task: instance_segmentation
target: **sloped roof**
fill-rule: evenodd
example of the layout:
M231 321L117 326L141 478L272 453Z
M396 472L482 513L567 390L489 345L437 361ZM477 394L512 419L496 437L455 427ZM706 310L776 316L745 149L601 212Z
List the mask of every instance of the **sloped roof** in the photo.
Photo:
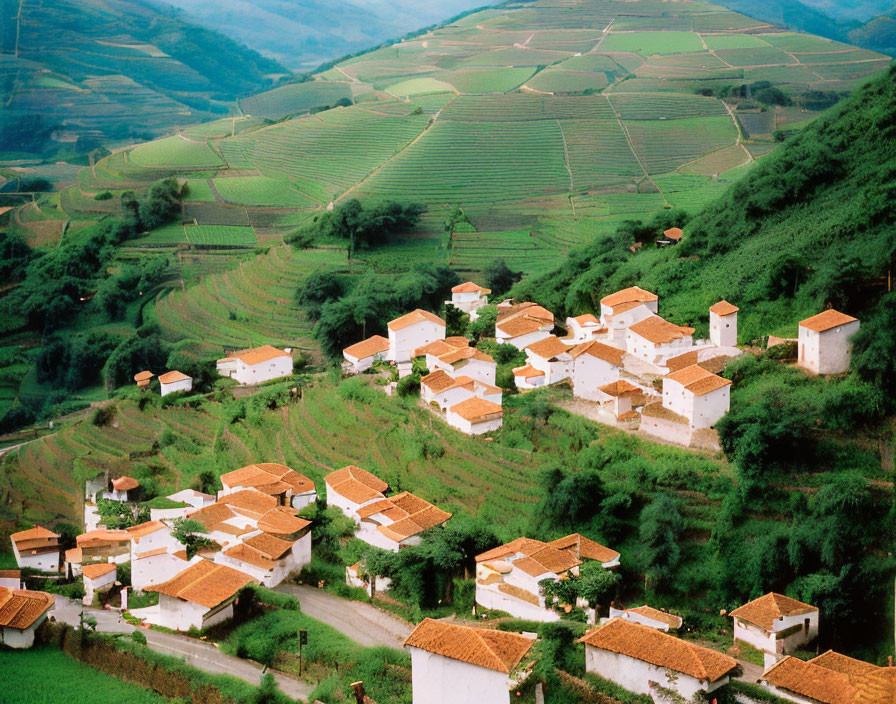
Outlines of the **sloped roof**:
M237 515L225 504L217 502L191 513L189 517L196 520L205 525L207 529L213 530L224 521L234 518Z
M578 533L574 533L564 537L550 542L549 545L553 546L559 549L570 551L578 558L592 560L603 563L610 562L620 557L620 553L589 539Z
M859 675L874 672L880 669L878 666L838 653L832 650L829 650L808 661L811 664L829 669L849 675Z
M737 666L737 662L727 655L694 644L649 627L619 618L614 618L602 626L589 632L579 641L591 646L625 655L699 679L714 682L727 674Z
M403 492L394 496L376 502L360 510L358 515L363 519L378 514L382 514L393 522L388 525L377 526L377 530L386 537L395 542L400 542L448 520L453 515L440 509L429 502L409 492Z
M514 568L518 568L532 576L539 576L546 573L561 574L581 564L580 560L574 550L569 549L571 544L561 548L556 545L522 537L503 545L476 556L476 562L490 561L496 559L508 558L518 554L523 556L512 561Z
M799 322L799 326L819 333L853 322L857 322L857 318L844 314L832 309L830 309Z
M114 489L118 491L129 491L138 487L139 483L138 480L128 476L122 476L111 480L111 483Z
M599 325L599 322L597 318L594 314L589 313L574 317L570 318L570 319L575 321L579 326L592 325Z
M26 590L12 590L0 586L0 626L22 630L29 629L41 616L54 607L54 599L52 595L42 592Z
M439 356L439 360L450 365L454 365L459 362L471 359L492 364L496 364L495 360L488 354L472 347L463 347L465 348L453 349Z
M133 379L137 382L146 382L155 376L152 372L148 371L141 371L134 375Z
M271 559L280 559L293 548L294 542L281 539L266 533L259 533L243 540L243 544L247 545L259 551Z
M127 528L126 530L134 540L156 532L160 530L167 530L167 526L160 521L149 521L138 525Z
M325 476L325 482L329 489L355 503L363 503L375 498L383 498L382 493L388 488L388 484L369 472L353 465L348 465Z
M315 486L312 480L284 465L277 463L258 463L245 466L221 475L222 485L229 488L238 487L254 488L267 494L282 493L282 489L274 492L272 488L280 488L276 485L284 484L295 493L303 493L314 490ZM266 491L264 487L272 487Z
M623 303L634 302L640 303L658 301L658 296L637 286L633 286L616 292L601 299L600 304L606 306L613 307Z
M541 371L531 366L530 364L523 365L525 366L514 368L512 371L513 375L525 378L532 378L546 375Z
M857 694L857 689L849 675L839 671L800 660L788 655L768 669L760 679L776 687L824 704L852 704Z
M414 630L403 645L421 649L438 655L481 667L509 674L522 660L533 646L535 640L522 635L503 631L474 628L425 618Z
M712 373L698 365L692 365L666 375L665 379L679 383L690 392L696 396L701 396L732 384L731 381Z
M543 359L549 360L564 354L569 354L570 347L566 345L556 336L551 335L540 340L525 347L525 351L529 352Z
M82 566L82 575L86 578L93 580L105 575L116 571L116 565L113 563L97 563Z
M35 526L34 528L14 533L10 535L11 542L17 543L35 540L46 540L59 539L59 535L41 526Z
M343 352L344 356L349 356L358 359L364 359L389 350L389 342L387 338L379 335L374 335L360 342L354 344L344 349Z
M694 328L675 325L658 316L654 315L636 323L628 328L631 332L655 344L664 344L669 343L687 336L693 335Z
M269 556L254 548L244 543L239 543L224 550L223 554L231 558L265 570L272 570L276 565L276 561Z
M471 423L477 423L498 418L503 416L503 411L502 406L493 402L477 397L472 397L450 407L448 411L457 415Z
M220 605L236 595L238 591L255 580L249 575L229 567L204 560L188 567L173 578L163 583L145 587L145 591L155 592L172 597L193 602L210 609Z
M722 317L730 315L739 311L739 308L725 300L722 300L709 308L710 312Z
M388 328L394 331L398 331L413 325L425 322L433 323L442 327L446 326L446 322L436 315L427 311L420 309L416 309L410 313L395 319L388 323Z
M617 367L621 367L623 363L623 359L625 354L624 350L619 349L596 341L589 341L575 346L570 351L570 355L575 359L585 354L601 359Z
M191 380L191 377L177 370L173 370L159 376L160 383L165 384L174 383L180 381Z
M682 618L649 606L645 605L635 608L627 609L628 612L637 614L656 621L667 624L671 629L677 629L681 627L682 623Z
M290 357L291 355L284 351L276 348L270 345L265 345L260 347L244 351L233 355L233 358L240 359L246 366L252 366L281 357Z
M451 293L468 293L481 292L486 294L490 294L491 290L483 287L471 281L466 282L455 286L451 289Z
M311 521L302 518L297 515L297 510L283 506L278 506L264 514L258 521L257 525L260 530L275 536L288 536L297 534L303 532L311 525Z
M775 620L785 616L799 615L819 611L816 607L777 593L771 592L760 597L732 611L729 616L740 618L768 630L772 630Z
M259 518L269 510L278 505L277 499L271 496L249 489L244 489L221 497L217 503L225 505L231 508L235 512L246 516L250 518Z
M664 231L663 235L668 239L677 241L681 239L683 235L682 229L674 227Z
M625 380L618 380L609 384L599 387L600 391L612 397L620 397L632 395L643 391L638 387Z
M437 392L442 391L454 385L455 380L443 370L439 369L429 374L421 379L421 385L433 390Z
M129 542L132 535L125 530L114 530L98 529L76 536L76 543L78 547L85 548Z

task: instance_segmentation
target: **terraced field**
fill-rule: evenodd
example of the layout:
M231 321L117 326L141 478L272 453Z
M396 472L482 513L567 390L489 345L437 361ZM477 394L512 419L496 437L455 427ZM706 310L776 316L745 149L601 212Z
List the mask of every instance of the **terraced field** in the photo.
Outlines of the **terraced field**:
M191 141L179 136L172 136L139 146L129 153L129 160L139 167L156 168L208 168L220 166L224 163L220 156L204 141Z
M343 75L341 82L319 81L286 85L257 95L242 99L239 104L244 113L254 116L275 119L308 111L313 108L334 105L341 100L351 101L356 93Z
M315 201L293 188L287 183L281 180L257 176L239 177L218 178L213 180L214 188L225 202L235 204L251 206L284 207L311 207L316 205Z

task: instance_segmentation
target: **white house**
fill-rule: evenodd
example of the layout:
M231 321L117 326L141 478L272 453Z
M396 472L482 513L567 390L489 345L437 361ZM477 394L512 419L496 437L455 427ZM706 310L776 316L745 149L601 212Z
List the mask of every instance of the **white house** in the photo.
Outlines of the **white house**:
M737 325L739 308L723 299L709 308L709 323L710 341L717 347L736 347L738 338Z
M653 683L675 692L686 701L692 701L699 692L711 692L727 684L731 673L738 665L736 660L724 654L675 637L653 628L619 618L615 618L589 632L579 642L585 643L586 657L586 671L607 679L636 694L651 695Z
M377 361L385 359L389 349L389 340L381 335L375 335L342 350L345 361L345 370L349 373L358 374L367 370Z
M186 489L165 497L166 501L159 505L154 505L160 502L155 498L150 504L150 520L155 521L169 521L179 518L183 518L195 510L203 508L216 502L215 496L190 489Z
M492 291L470 281L451 288L452 297L450 301L446 301L446 305L451 305L470 315L470 321L475 321L478 317L477 311L488 304L487 296Z
M227 566L203 560L188 567L168 581L147 587L144 591L160 593L158 608L147 613L146 620L154 624L175 630L186 631L192 628L201 630L230 619L233 614L233 603L242 588L256 581L249 575Z
M807 661L787 655L776 662L764 672L758 681L775 696L800 704L841 704L845 701L864 702L871 704L884 704L892 699L892 668L883 668L832 651L828 651Z
M526 302L518 304L499 305L495 331L495 337L498 343L505 344L510 344L521 350L534 343L549 336L554 326L554 314L543 307L531 302Z
M160 388L160 392L163 397L169 394L177 392L188 392L192 390L193 386L193 379L177 370L173 370L159 376Z
M171 501L184 503L194 509L198 509L203 508L214 503L216 499L214 495L204 493L193 489L184 489L166 497Z
M680 629L682 625L682 618L678 616L645 605L639 607L628 609L618 609L611 606L610 611L610 618L621 618L628 621L666 632Z
M188 562L185 549L182 545L178 550L166 548L159 548L135 554L131 562L131 583L134 591L142 591L149 586L166 582L174 577L192 564L204 559L198 555Z
M730 409L730 387L732 382L708 371L696 364L670 373L663 378L663 407L687 419L691 429L712 428Z
M151 521L125 529L130 536L130 561L137 554L160 548L180 550L182 547L178 540L172 535L171 530L164 522Z
M676 325L665 320L659 316L653 315L630 326L627 331L626 338L626 351L630 354L652 364L662 364L667 358L677 356L689 350L693 345L693 338L694 328Z
M117 578L117 570L115 564L107 563L97 563L93 564L84 565L82 569L82 576L85 593L83 600L83 604L88 605L92 603L96 593L109 590L113 587Z
M444 523L450 518L451 514L441 510L429 502L408 492L403 492L392 497L385 498L366 505L358 510L360 521L355 537L371 545L397 553L401 548L418 544L421 540L420 534L425 530Z
M111 480L112 490L104 493L102 498L125 503L129 501L128 492L132 492L140 486L139 481L131 477L125 475Z
M60 556L59 535L39 525L31 529L11 534L10 538L17 564L20 569L28 568L51 573L58 572L60 567Z
M536 640L525 635L491 629L481 629L425 618L414 630L404 643L411 655L413 702L417 704L510 704L512 691L525 677L525 659Z
M445 340L446 322L434 314L419 308L388 323L388 332L389 348L386 359L397 364L411 361L415 350L436 340Z
M217 368L220 375L235 379L242 385L256 385L275 379L293 375L293 360L290 351L277 349L270 345L263 346L237 353L229 357L217 361Z
M363 571L362 562L360 561L352 565L346 566L346 584L351 587L364 589L371 598L375 592L383 592L389 589L392 580L387 577L379 576L373 577Z
M568 351L573 360L572 372L573 394L576 398L588 400L601 400L599 388L619 379L625 353L620 349L594 341L590 341L577 345Z
M33 644L35 631L47 617L48 612L54 608L54 599L52 595L41 592L0 587L0 644L17 649L30 648ZM7 682L7 686L12 686L14 682Z
M529 345L525 349L527 357L527 364L519 370L524 370L528 367L544 373L543 385L549 385L556 384L569 378L571 374L573 365L573 358L570 347L566 345L556 336L550 335L543 339ZM514 373L516 379L525 379L525 376L517 376L515 368Z
M21 576L21 570L0 570L0 587L11 589L20 589L22 585Z
M311 562L311 534L309 529L297 540L286 540L258 531L243 537L241 542L217 553L214 559L215 563L227 565L247 574L266 587L273 588L285 580L290 574L300 572L303 567Z
M445 411L449 408L465 400L475 397L482 398L496 404L501 405L503 392L500 388L466 376L451 377L441 369L428 375L421 380L421 397L425 402L438 404L441 411Z
M801 321L798 330L798 365L809 371L819 375L839 374L849 372L852 346L850 340L860 327L858 319L831 309Z
M566 323L568 334L566 341L571 344L580 344L594 339L596 335L603 333L606 330L601 325L597 317L590 313L574 317L567 317Z
M279 504L301 509L317 500L315 485L311 479L280 463L255 463L221 475L222 488L218 493L219 498L246 489L250 489L276 498Z
M658 313L658 297L654 294L639 287L635 286L618 291L603 298L600 302L600 325L607 330L607 343L625 350L627 342L627 330L634 324Z
M356 523L360 523L358 512L360 508L374 501L385 499L383 492L388 489L388 484L369 472L353 465L349 465L327 475L324 479L327 492L327 505L338 507L347 516L353 519Z
M730 615L733 620L735 645L738 641L744 642L761 651L772 654L786 654L814 640L818 636L819 620L819 610L815 607L776 593L769 593L732 611Z
M503 410L500 404L475 396L447 408L446 422L453 427L462 432L469 435L479 435L500 429L503 423Z
M430 371L443 370L451 376L456 378L460 376L469 377L493 386L496 378L497 364L491 356L475 348L467 346L453 349L438 356L427 355L427 366Z
M78 555L81 559L82 564L89 564L97 562L113 562L117 564L122 564L131 560L131 553L132 535L126 530L114 530L99 529L76 536L76 547L81 551Z
M546 601L539 584L542 580L549 579L556 581L578 574L578 567L586 560L597 560L608 570L619 565L619 553L577 534L572 534L549 543L523 537L476 556L477 569L475 598L477 604L486 608L504 611L518 618L547 622L559 620L560 616Z
M638 414L632 409L639 402L643 403L643 390L627 381L621 379L597 388L596 399L609 405L614 417L619 421L631 420L637 418Z

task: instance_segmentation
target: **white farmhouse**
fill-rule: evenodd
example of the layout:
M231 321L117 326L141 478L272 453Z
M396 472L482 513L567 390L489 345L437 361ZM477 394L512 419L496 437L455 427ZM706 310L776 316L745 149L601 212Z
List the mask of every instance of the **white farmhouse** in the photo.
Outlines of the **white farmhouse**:
M389 350L389 340L381 335L375 335L342 350L345 361L344 368L347 373L358 374L367 370L377 361L385 359Z
M675 325L658 316L654 315L632 325L628 329L626 337L626 349L628 353L652 364L663 364L667 358L677 356L689 350L693 345L693 338L694 328Z
M102 498L125 503L129 501L128 492L132 492L140 486L139 481L134 478L125 475L111 480L112 490L104 493Z
M892 668L884 668L831 651L828 651L807 661L791 656L784 657L767 669L758 681L775 696L800 704L841 704L845 702L865 702L869 704L885 704L892 699Z
M324 479L327 492L327 506L337 506L347 516L353 519L356 523L360 523L358 512L360 508L374 501L385 499L383 492L388 489L388 484L369 472L353 465L349 465L327 475Z
M709 308L709 324L710 340L715 347L736 347L738 336L738 316L739 308L723 299Z
M730 615L733 619L735 645L739 641L744 642L763 652L773 654L786 654L814 640L818 636L819 620L819 610L815 607L776 593L769 593L732 611Z
M96 593L110 590L114 585L117 578L117 572L116 565L112 563L96 563L92 564L84 565L82 569L82 575L85 592L83 602L86 606L92 603Z
M479 435L500 429L503 424L503 410L500 404L475 396L447 408L446 422L453 427L462 432L469 435Z
M798 335L798 365L810 372L821 375L839 374L849 372L852 346L850 339L858 330L860 326L858 319L831 309L799 322Z
M449 408L465 400L475 397L482 398L496 404L501 405L503 392L500 388L466 376L452 377L442 370L438 370L428 375L421 380L421 397L426 403L436 403L443 412Z
M446 322L434 314L421 309L417 309L388 323L388 332L389 348L386 359L396 364L410 362L415 350L437 340L444 340L446 336Z
M193 386L193 379L180 371L172 370L158 377L160 385L160 392L163 397L169 394L177 392L188 392L192 390Z
M130 554L129 559L133 560L136 554L145 552L159 548L181 549L181 545L172 534L168 526L160 521L151 521L131 527L126 530L130 537Z
M43 572L58 572L60 567L60 556L59 535L39 525L31 529L11 534L10 538L17 564L20 569L30 568Z
M523 635L496 630L474 628L425 618L415 629L403 644L411 653L413 704L510 704L512 691L524 677L525 668L520 666L536 640Z
M678 616L677 616L646 605L639 607L621 610L611 606L610 611L610 618L621 618L628 621L666 632L680 629L682 625L682 618Z
M48 612L54 608L55 603L52 595L42 592L6 588L0 586L0 644L13 648L20 649L29 648L33 645L35 630L46 620Z
M76 536L76 544L82 564L89 564L99 562L113 562L117 564L122 564L131 560L131 553L132 535L126 530L114 530L99 529ZM68 560L68 551L66 557Z
M427 355L427 366L430 371L442 370L454 378L462 376L475 379L479 381L494 386L496 377L497 364L491 356L475 348L467 346L450 350L438 356Z
M394 496L373 502L359 509L360 525L354 536L371 545L396 553L402 548L418 544L421 540L420 534L425 530L444 523L450 518L451 514L441 510L429 502L408 492L403 492Z
M568 379L572 373L573 359L570 348L555 336L549 335L543 339L529 345L525 349L527 357L527 364L513 371L518 388L527 388L526 382L521 386L518 380L527 380L528 368L533 369L543 374L543 382L537 385L552 385Z
M658 297L654 294L639 287L635 286L618 291L603 298L600 302L600 325L607 330L606 343L625 350L627 342L627 331L632 325L657 314L658 308Z
M619 618L615 618L589 632L579 641L586 645L586 671L607 679L636 694L651 695L654 684L675 692L686 701L693 701L698 692L711 692L727 684L731 673L738 665L734 659L724 654L680 639L653 628Z
M315 485L311 479L280 463L255 463L221 475L222 489L217 493L220 498L247 488L275 498L279 505L301 509L317 500Z
M580 344L594 339L596 335L606 332L606 329L602 327L597 317L590 313L574 317L567 317L566 324L568 335L565 341L569 344Z
M595 401L603 399L599 388L619 379L625 353L620 349L594 341L589 341L576 346L570 349L569 353L573 360L572 372L573 394L576 398Z
M621 379L597 388L596 399L608 405L613 415L617 421L628 421L637 419L638 415L632 408L639 403L643 403L643 390L627 381Z
M293 360L290 352L278 349L270 345L263 346L237 353L229 357L217 361L217 368L220 375L235 379L242 385L256 385L275 379L293 375Z
M177 550L166 548L159 548L135 554L131 562L131 585L135 591L142 591L150 586L168 581L188 567L202 560L200 556L194 556L192 560L187 560L186 551L182 546Z
M491 290L478 285L471 281L456 286L451 289L452 297L450 301L446 301L446 305L452 305L469 315L471 321L475 321L478 317L477 311L488 304L487 296L491 293Z
M249 575L229 567L202 560L184 570L168 581L147 587L144 591L160 593L158 608L147 612L146 618L148 622L174 630L185 631L194 628L201 630L230 619L233 614L233 603L242 588L256 581Z
M696 364L671 373L663 378L663 407L687 419L691 429L712 428L730 409L730 387L732 382L708 371Z
M273 588L285 580L290 574L300 572L303 567L311 562L311 536L309 527L298 540L286 540L258 531L243 537L241 542L220 552L216 553L214 561L219 564L224 564L244 572L266 587Z
M534 343L549 336L554 326L554 314L543 307L531 302L525 302L517 304L499 305L495 333L496 342L503 344L510 344L521 350Z

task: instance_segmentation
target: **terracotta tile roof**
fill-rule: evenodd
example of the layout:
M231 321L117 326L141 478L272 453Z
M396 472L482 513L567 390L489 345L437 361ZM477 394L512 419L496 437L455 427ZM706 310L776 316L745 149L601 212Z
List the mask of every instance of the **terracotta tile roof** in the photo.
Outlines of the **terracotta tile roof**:
M891 667L877 669L859 676L853 677L852 681L856 689L856 693L853 700L854 704L891 704L896 698L896 668Z
M21 575L21 570L15 569L4 569L0 571L0 579L20 579Z
M537 342L531 344L526 347L525 351L546 360L550 360L565 354L569 354L570 347L563 343L558 337L551 335Z
M439 360L447 364L454 365L460 362L472 359L492 364L496 364L495 360L488 354L472 347L467 347L459 349L454 349L444 354L439 356Z
M510 542L487 551L476 556L475 559L477 563L500 559L520 553L524 555L528 555L546 545L541 541L524 537L520 537Z
M502 582L498 585L498 590L511 596L536 606L541 606L539 596L529 591L514 585Z
M350 465L330 473L324 478L329 491L333 491L355 503L360 504L376 498L384 498L382 494L388 488L388 484L369 472L353 465Z
M739 308L725 300L722 300L709 308L709 311L719 316L727 316L738 312Z
M159 548L136 554L136 559L143 559L153 557L159 555L168 553L168 548L164 547Z
M249 575L226 566L212 563L204 560L187 568L170 580L164 583L145 587L145 591L154 592L192 602L211 609L231 599L245 586L256 581Z
M42 540L58 540L60 535L40 526L36 526L27 530L14 533L10 535L11 542L18 543L23 541Z
M642 390L625 380L618 380L618 381L599 387L600 391L612 397L621 397L633 395L641 392Z
M635 613L658 622L667 624L671 629L679 629L682 625L682 618L654 608L646 605L626 610L631 613Z
M428 355L432 355L437 357L451 352L457 349L456 347L448 343L444 340L436 340L416 349L412 353L413 358L422 357Z
M125 543L129 543L132 535L125 530L111 530L99 529L76 536L76 542L78 547L85 548L97 547Z
M671 371L678 371L687 367L697 365L699 357L696 349L676 356L667 358L665 366Z
M591 646L625 655L699 679L713 682L726 675L737 666L737 662L729 656L680 639L655 629L618 618L614 618L602 626L589 632L579 641Z
M533 367L529 364L512 369L513 375L525 378L532 378L546 375L541 371Z
M451 293L468 293L481 292L486 294L490 294L491 290L483 287L471 281L469 281L456 286L451 289Z
M443 370L440 369L427 375L421 379L421 385L426 387L436 392L443 391L454 386L455 380Z
M403 644L445 657L508 674L516 668L532 647L535 641L522 635L508 632L475 628L453 624L426 618L420 623Z
M315 483L308 477L296 471L285 465L277 463L257 463L253 466L260 470L278 478L282 482L290 486L295 494L299 494L316 491Z
M277 507L264 514L258 521L257 527L261 530L275 536L295 536L306 531L311 524L309 520L298 517L296 510L288 507Z
M139 487L139 482L135 479L128 476L122 476L111 480L111 484L116 491L129 491Z
M829 669L849 675L859 675L877 671L881 668L877 666L830 650L808 661L811 664Z
M611 306L612 311L611 316L620 315L628 311L641 306L645 304L640 301L628 301Z
M632 302L636 302L640 303L658 301L658 296L637 286L633 286L616 292L601 299L600 304L606 306L613 307L623 303Z
M571 318L573 320L580 326L599 326L599 322L597 318L594 314L589 313Z
M683 232L680 228L674 227L664 231L663 235L668 239L672 240L677 241L681 239L683 235Z
M97 563L82 566L82 574L85 578L93 580L105 575L116 571L116 565L112 563Z
M82 563L83 557L83 552L82 548L73 548L65 551L65 562L69 563L78 564Z
M625 351L596 341L589 341L573 347L570 351L571 356L576 359L582 355L587 354L596 358L601 359L617 367L622 367Z
M21 630L25 630L31 626L54 606L54 599L52 595L46 593L27 590L11 590L0 586L0 626Z
M173 370L159 376L160 383L165 384L174 383L180 381L191 380L191 377L188 376L177 370Z
M314 484L310 479L294 471L287 466L275 463L260 463L246 466L221 475L222 485L228 488L240 487L253 488L265 494L274 495L283 493L291 488L295 494L314 490Z
M244 351L232 356L240 360L247 366L252 366L266 362L281 357L290 357L291 355L270 345L265 345L260 347Z
M126 530L130 535L132 539L138 539L161 530L167 530L167 526L160 521L149 521L138 525L127 528Z
M156 375L149 371L142 371L136 374L133 377L136 382L147 382Z
M499 322L523 315L540 318L546 321L554 322L554 314L542 306L532 302L522 302L508 305L499 305L498 310L497 321Z
M857 689L851 677L841 672L787 656L763 673L760 680L781 689L823 704L851 704L855 701Z
M473 424L503 417L503 411L502 406L493 402L477 397L472 397L449 408L448 411L457 415Z
M449 336L442 341L455 348L461 348L470 346L470 341L466 337L460 336Z
M382 514L394 522L390 524L377 526L377 530L386 537L395 542L400 542L448 520L452 514L441 510L429 502L408 492L404 492L378 502L358 512L362 519L378 514Z
M832 309L830 309L799 322L799 326L819 333L853 322L857 321L857 318L844 314Z
M442 327L446 326L446 322L436 315L427 311L420 309L416 309L410 313L393 320L388 323L388 328L393 331L398 331L423 322L430 322Z
M205 525L207 529L212 530L224 521L234 518L236 515L227 505L220 503L216 503L198 510L192 513L189 517L196 520Z
M476 556L476 562L483 562L498 559L509 559L515 568L519 568L531 576L538 576L548 573L561 574L582 563L578 558L574 550L569 549L572 544L566 545L566 550L550 543L522 537ZM518 555L523 556L513 558Z
M574 533L567 536L550 542L549 544L559 549L571 551L577 558L597 561L602 563L611 562L619 558L620 553L587 538L578 533Z
M269 510L278 505L277 499L275 498L250 489L245 489L224 496L219 499L217 503L226 505L237 513L244 515L250 518L259 518Z
M669 322L658 316L654 315L630 326L629 330L633 333L655 344L665 344L694 334L694 328L679 326Z
M349 356L359 360L374 356L374 355L388 351L389 347L389 342L387 338L379 335L375 335L360 342L354 344L344 349L343 352L344 356Z
M698 365L693 365L668 374L665 379L679 383L690 392L696 396L701 396L724 387L731 385L731 381L710 372Z
M225 549L222 553L231 558L268 571L272 570L276 565L276 561L272 559L258 550L244 543L238 543L232 547Z
M543 307L533 303L521 303L499 310L496 328L509 337L515 337L537 331L546 326L554 326L554 314Z
M804 603L783 595L772 592L762 596L732 611L729 616L740 618L770 631L773 627L776 620L782 617L805 614L818 611L816 607Z
M281 539L266 533L260 533L243 540L243 543L257 550L269 558L275 560L282 558L285 555L293 548L294 542Z

